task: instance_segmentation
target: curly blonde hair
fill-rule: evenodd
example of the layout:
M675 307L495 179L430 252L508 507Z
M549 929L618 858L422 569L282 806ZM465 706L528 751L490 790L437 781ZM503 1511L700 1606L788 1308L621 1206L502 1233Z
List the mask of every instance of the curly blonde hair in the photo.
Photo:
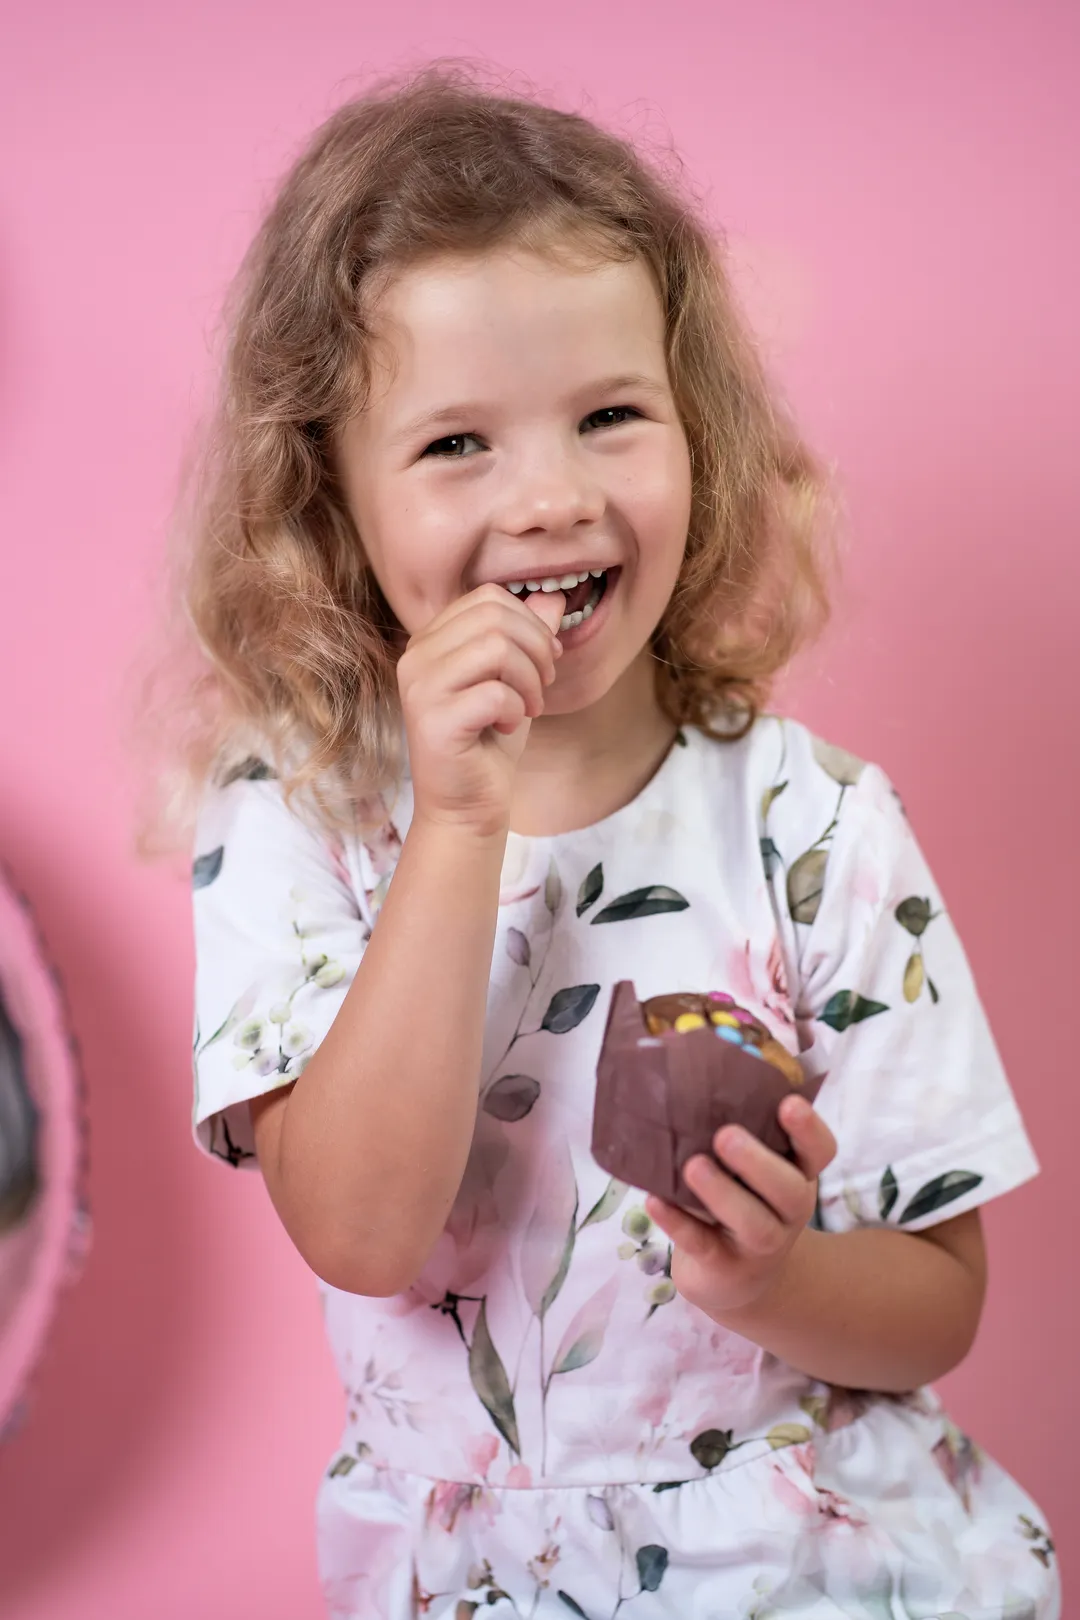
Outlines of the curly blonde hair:
M184 687L189 724L180 749L180 795L191 810L205 782L273 771L330 826L353 825L362 806L390 784L401 764L394 618L369 567L334 468L334 434L363 403L371 372L370 294L396 271L431 256L517 244L543 251L568 243L616 260L641 259L652 273L665 316L667 367L692 458L692 506L684 560L673 596L653 637L658 698L669 717L722 736L742 735L767 697L773 678L824 623L828 605L820 510L824 476L780 407L734 302L718 245L675 179L589 119L486 87L468 65L437 63L344 104L319 128L283 183L243 262L226 309L229 338L220 403L199 457L196 498L187 520L180 616L194 633L199 665Z

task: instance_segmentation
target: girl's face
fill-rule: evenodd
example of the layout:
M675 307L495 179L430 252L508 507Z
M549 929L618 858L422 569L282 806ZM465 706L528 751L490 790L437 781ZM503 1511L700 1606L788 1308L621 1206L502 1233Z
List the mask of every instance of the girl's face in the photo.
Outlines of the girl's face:
M568 594L556 683L546 694L545 713L573 713L599 700L643 657L675 585L686 543L691 491L690 455L667 375L661 305L648 270L639 261L584 267L510 248L478 256L441 258L399 273L377 305L379 342L369 404L341 430L337 451L346 497L376 579L405 632L416 634L453 601L489 581L522 592L556 579Z

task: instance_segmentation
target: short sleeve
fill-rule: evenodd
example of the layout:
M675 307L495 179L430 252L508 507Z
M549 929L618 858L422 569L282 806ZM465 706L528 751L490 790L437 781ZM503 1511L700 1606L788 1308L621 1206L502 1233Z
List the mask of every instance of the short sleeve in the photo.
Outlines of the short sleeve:
M194 1136L200 1149L233 1165L256 1166L248 1100L296 1079L330 1026L354 976L370 933L358 884L351 877L345 843L334 834L315 831L286 806L278 781L241 779L205 795L197 822L193 871L193 914L195 947Z
M959 1215L1028 1181L1040 1170L1000 1059L965 953L895 791L883 772L803 734L791 751L810 755L801 770L796 756L771 846L771 874L798 986L796 1012L809 1069L826 1075L815 1104L837 1137L838 1153L820 1179L819 1224L834 1231L884 1222L913 1232Z

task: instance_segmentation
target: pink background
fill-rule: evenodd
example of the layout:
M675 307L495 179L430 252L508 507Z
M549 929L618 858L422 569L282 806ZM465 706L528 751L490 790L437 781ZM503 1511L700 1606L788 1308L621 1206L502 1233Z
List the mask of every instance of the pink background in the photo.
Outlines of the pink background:
M955 1416L1033 1491L1076 1568L1076 1287L1073 1202L1078 1083L1061 1049L1075 1008L1077 487L1077 15L1065 2L866 4L866 0L655 0L345 4L339 0L10 6L1 79L0 456L4 506L0 847L32 900L69 992L90 1082L96 1244L84 1279L60 1307L28 1426L0 1455L0 1608L6 1620L226 1620L318 1617L311 1521L316 1478L335 1441L341 1406L310 1280L276 1223L260 1182L202 1162L189 1140L190 908L186 889L129 854L130 786L120 757L120 704L154 584L182 443L206 384L217 301L271 185L298 141L365 74L438 53L481 54L633 131L672 136L733 236L746 293L810 435L843 472L853 540L846 608L794 695L794 708L823 732L885 765L899 785L964 936L1045 1175L987 1211L993 1280L978 1348L944 1387Z

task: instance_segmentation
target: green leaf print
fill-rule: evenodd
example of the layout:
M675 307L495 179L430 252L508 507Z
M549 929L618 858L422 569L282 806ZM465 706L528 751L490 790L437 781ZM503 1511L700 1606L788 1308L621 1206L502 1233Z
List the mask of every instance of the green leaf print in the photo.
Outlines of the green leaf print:
M600 1353L618 1289L618 1278L612 1275L581 1307L570 1322L559 1345L551 1371L551 1376L567 1373L593 1362Z
M582 1222L579 1231L590 1225L600 1223L610 1218L620 1207L628 1190L628 1184L611 1177L606 1188Z
M256 756L249 756L222 776L220 786L225 787L239 780L255 781L264 780L277 780L277 774L270 765Z
M843 990L835 992L816 1019L841 1032L855 1024L888 1010L888 1005L865 998L853 990Z
M562 1034L570 1031L583 1021L592 1009L600 990L599 984L583 984L562 989L552 997L541 1024L542 1029L552 1033Z
M469 1353L468 1363L470 1379L477 1395L491 1417L497 1430L519 1458L521 1453L514 1402L505 1368L491 1340L486 1317L486 1295L481 1300Z
M192 888L196 890L206 887L213 883L221 873L225 846L222 845L211 851L199 856L193 861L192 872Z
M799 1404L801 1408L812 1420L815 1425L822 1428L826 1427L829 1407L828 1397L817 1395L800 1397Z
M563 889L561 878L553 856L549 859L549 866L544 886L544 894L545 904L549 912L553 915L557 912L562 899Z
M571 1612L582 1620L589 1620L589 1617L579 1604L563 1590L559 1589L556 1594L558 1598Z
M926 972L923 954L922 937L929 925L939 913L933 912L929 898L909 896L896 907L894 915L897 921L915 940L915 947L906 963L902 984L904 998L910 1004L918 1000L925 985L929 990L932 1003L937 1004L940 998L936 987Z
M1033 1545L1028 1549L1036 1559L1046 1568L1051 1568L1051 1558L1056 1552L1055 1544L1044 1527L1038 1525L1027 1515L1022 1513L1017 1515L1020 1528L1019 1534L1027 1541L1042 1545Z
M328 1478L334 1478L347 1476L357 1464L357 1459L349 1455L345 1454L336 1459L328 1472Z
M805 1425L793 1422L776 1424L769 1430L766 1439L771 1449L778 1450L793 1445L804 1444L812 1438L812 1431Z
M232 1030L251 1013L256 1003L258 994L258 985L250 986L233 1005L222 1024L200 1045L196 1044L196 1055L200 1054Z
M779 796L784 792L788 785L788 781L784 781L767 789L763 795L761 803L761 817L763 822L766 820L772 805Z
M636 1556L637 1569L641 1591L654 1592L659 1588L668 1564L669 1554L665 1547L654 1544L648 1544L638 1549Z
M953 1170L935 1178L923 1186L910 1201L899 1218L899 1224L905 1224L932 1212L962 1197L980 1185L983 1179L981 1174L963 1170Z
M717 1429L708 1429L698 1434L690 1444L690 1450L696 1462L708 1472L719 1466L733 1447L733 1430L721 1431Z
M523 1289L531 1309L541 1321L561 1289L569 1267L575 1241L578 1195L569 1149L563 1140L546 1161L536 1193L536 1202L523 1239L520 1264Z
M778 865L782 864L782 859L779 849L771 837L765 837L760 840L760 851L764 867L766 879L771 879Z
M925 971L921 951L915 950L908 960L905 969L903 979L903 994L906 1002L913 1003L917 1000L923 989L925 980Z
M789 910L793 921L802 924L813 924L820 907L829 852L823 848L813 848L798 857L789 870L787 878L787 893Z
M542 1319L560 1292L567 1274L575 1245L577 1205L576 1200L568 1226L565 1242L557 1270L541 1299L539 1315Z
M837 783L843 787L848 787L856 785L865 769L865 763L847 751L814 736L812 740L812 753L817 764Z
M611 902L590 920L593 925L637 919L656 914L685 910L690 903L677 891L667 885L653 885L627 893Z
M514 1074L499 1078L485 1094L482 1106L484 1111L492 1117L503 1122L515 1122L525 1117L531 1110L540 1094L540 1083L533 1078L522 1074Z
M603 870L602 863L598 863L587 875L580 887L577 900L576 913L579 917L598 899L603 889Z
M929 899L910 897L901 902L895 909L896 920L913 936L917 938L923 934L934 915Z
M898 1185L894 1174L890 1165L884 1172L879 1191L879 1207L880 1217L883 1221L887 1220L896 1202L898 1195Z
M527 967L531 964L531 947L528 939L522 931L510 926L507 931L506 942L507 954L517 965Z

